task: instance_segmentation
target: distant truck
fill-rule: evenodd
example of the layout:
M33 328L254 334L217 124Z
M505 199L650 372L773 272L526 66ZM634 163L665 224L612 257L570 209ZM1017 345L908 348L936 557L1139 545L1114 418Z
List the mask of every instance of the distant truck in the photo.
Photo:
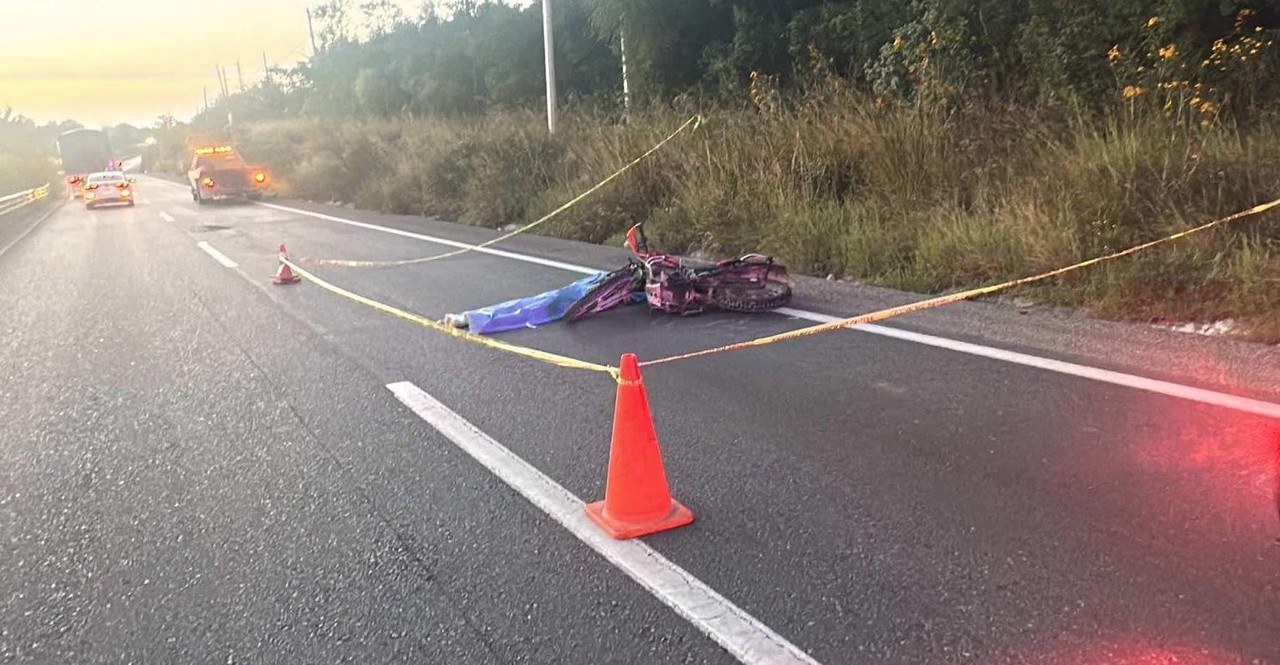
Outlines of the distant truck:
M61 134L57 139L57 147L69 190L75 198L82 198L86 181L89 174L108 170L114 162L111 145L106 133L100 130L76 129Z
M264 167L248 165L233 146L219 145L194 148L188 178L193 201L202 205L211 200L233 198L261 200L271 184L269 173Z

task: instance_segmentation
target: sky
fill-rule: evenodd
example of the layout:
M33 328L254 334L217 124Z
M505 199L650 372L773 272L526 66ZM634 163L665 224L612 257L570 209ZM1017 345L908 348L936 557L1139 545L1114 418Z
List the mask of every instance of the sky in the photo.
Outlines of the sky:
M240 62L246 84L263 76L263 54L273 66L291 66L310 54L305 7L319 4L320 0L0 0L0 106L42 122L69 119L94 127L126 122L141 126L153 124L159 115L169 113L180 119L189 119L201 106L206 85L212 98L218 88L215 65L224 65L233 91L238 85L235 63ZM397 0L410 16L416 16L422 0Z

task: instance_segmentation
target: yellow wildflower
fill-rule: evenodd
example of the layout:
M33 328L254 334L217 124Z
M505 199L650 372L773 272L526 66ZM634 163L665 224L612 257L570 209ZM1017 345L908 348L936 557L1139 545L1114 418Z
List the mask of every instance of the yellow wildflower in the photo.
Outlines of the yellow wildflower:
M1123 96L1127 99L1136 97L1143 94L1147 91L1139 86L1126 86L1123 90Z
M895 51L899 51L903 48L905 40L901 35L896 35L893 42L893 47Z
M1122 59L1123 55L1119 46L1117 45L1113 45L1107 54L1108 56L1108 60L1113 63L1120 61Z
M1235 21L1235 27L1241 30L1248 21L1255 13L1253 10L1247 8L1239 11Z
M1157 16L1152 16L1146 23L1146 28L1153 28L1157 26L1162 20Z
M1162 59L1168 60L1176 56L1178 51L1176 44L1168 44L1168 45L1159 49L1159 54Z

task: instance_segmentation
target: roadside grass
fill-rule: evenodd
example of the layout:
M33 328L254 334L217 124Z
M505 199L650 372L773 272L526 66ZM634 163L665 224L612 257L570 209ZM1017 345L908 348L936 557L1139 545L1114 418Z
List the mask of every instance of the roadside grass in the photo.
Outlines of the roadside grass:
M708 111L704 124L545 226L541 233L598 243L616 242L629 225L644 220L654 244L666 250L728 256L755 250L773 254L797 272L841 277L918 292L944 292L1045 270L1158 237L1280 197L1280 122L1187 127L1158 113L1120 112L1107 116L1066 115L1035 108L980 106L951 110L902 105L879 106L851 93L836 92L766 115L753 109ZM537 113L511 112L464 120L430 119L332 123L318 120L279 121L241 129L244 152L269 164L287 192L307 199L348 202L380 211L438 216L494 228L531 221L580 193L656 143L689 117L668 108L634 113L627 124L587 114L567 117L560 134L549 137ZM1280 343L1280 214L1269 214L1019 292L1047 304L1083 306L1096 316L1151 322L1238 320L1247 339Z

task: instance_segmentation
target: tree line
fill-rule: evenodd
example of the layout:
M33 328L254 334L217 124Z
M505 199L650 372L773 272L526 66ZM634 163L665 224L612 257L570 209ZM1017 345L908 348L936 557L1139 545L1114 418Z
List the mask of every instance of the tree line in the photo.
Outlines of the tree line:
M1275 29L1280 23L1279 0L555 0L558 85L567 104L615 111L621 106L623 45L635 103L654 105L693 97L704 103L744 104L761 95L788 95L811 83L815 76L837 79L882 102L997 100L1075 108L1099 108L1149 93L1201 84L1201 99L1214 98L1213 111L1251 111L1277 95ZM543 97L541 5L518 7L496 0L453 0L442 8L428 6L416 17L405 16L390 0L331 0L315 9L319 52L294 68L278 69L256 87L223 100L196 120L217 125L230 110L234 118L248 120L301 115L320 117L458 115L536 106Z

